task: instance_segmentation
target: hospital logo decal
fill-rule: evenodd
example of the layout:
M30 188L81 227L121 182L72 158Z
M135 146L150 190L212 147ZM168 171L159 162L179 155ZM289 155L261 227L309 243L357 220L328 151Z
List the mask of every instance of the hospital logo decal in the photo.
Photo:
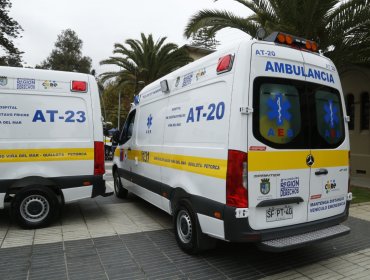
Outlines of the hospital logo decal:
M327 180L326 184L325 185L325 191L327 194L332 191L335 191L336 187L336 181L334 180Z
M0 76L0 86L6 86L8 82L7 77L3 76Z
M36 84L35 79L17 78L17 89L30 90L32 90L36 89Z
M45 80L42 84L42 85L44 89L48 89L57 88L58 84L56 81Z
M282 178L280 182L280 196L283 197L288 196L295 195L299 193L299 188L300 184L299 181L299 177L293 177L289 178Z
M267 179L261 179L260 186L260 192L264 195L268 194L270 191L270 179L266 178Z
M151 114L150 114L147 119L147 128L146 132L147 134L151 134L151 130L153 118Z

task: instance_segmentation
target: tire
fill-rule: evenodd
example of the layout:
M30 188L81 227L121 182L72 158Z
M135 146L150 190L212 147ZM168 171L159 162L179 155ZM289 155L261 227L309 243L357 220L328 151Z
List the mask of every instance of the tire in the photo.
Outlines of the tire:
M12 217L21 227L31 229L45 227L47 226L59 216L60 210L60 204L56 195L52 190L46 187L36 186L29 186L19 191L16 195L12 203L11 207Z
M117 171L114 171L113 175L114 179L114 191L117 198L121 198L122 199L127 198L128 194L128 190L123 187L120 177L118 175Z
M175 212L174 220L174 224L175 234L176 240L180 248L185 252L189 254L196 254L209 249L214 248L217 240L213 239L202 233L200 226L193 212L189 206L184 203L179 205L179 206Z

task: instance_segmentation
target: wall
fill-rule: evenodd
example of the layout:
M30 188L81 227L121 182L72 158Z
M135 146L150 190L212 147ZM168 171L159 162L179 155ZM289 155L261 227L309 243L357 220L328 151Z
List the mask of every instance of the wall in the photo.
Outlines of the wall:
M370 130L360 130L361 106L361 93L366 92L370 94L370 69L355 67L349 68L340 75L343 89L344 97L351 93L354 95L355 112L354 129L350 131L351 159L351 175L353 176L366 178L370 179ZM362 174L364 170L367 174Z

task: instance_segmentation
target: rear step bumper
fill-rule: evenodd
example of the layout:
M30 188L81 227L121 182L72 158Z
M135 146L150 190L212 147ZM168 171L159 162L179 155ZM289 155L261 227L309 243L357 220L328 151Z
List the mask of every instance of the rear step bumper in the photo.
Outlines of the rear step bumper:
M305 233L287 237L281 238L265 241L260 243L259 246L261 250L273 252L280 252L297 248L305 246L309 244L324 241L336 237L342 236L350 233L350 228L344 225L337 225L331 227Z

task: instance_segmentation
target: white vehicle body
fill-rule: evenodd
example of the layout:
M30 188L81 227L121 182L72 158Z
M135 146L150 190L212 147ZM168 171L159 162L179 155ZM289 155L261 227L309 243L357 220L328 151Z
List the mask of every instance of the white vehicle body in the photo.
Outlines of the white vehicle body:
M48 211L53 212L51 203L41 198L40 192L45 189L51 190L58 198L59 202L66 203L80 199L105 194L104 169L104 146L99 95L95 77L84 74L55 71L16 68L8 67L0 67L0 125L1 129L0 140L0 209L4 208L4 202L15 201L23 205L23 211L17 217L22 225L28 227L44 226L49 220ZM17 201L21 198L27 197L26 192L29 200ZM32 188L38 190L32 192Z
M282 250L296 247L307 243L348 233L349 229L339 224L347 218L350 196L348 192L349 160L349 141L343 96L339 77L335 67L330 60L318 54L292 48L272 42L252 40L236 43L230 47L207 56L179 69L144 88L139 95L139 103L133 106L124 127L119 146L116 150L113 169L125 189L139 196L174 216L181 231L181 219L185 225L185 230L178 239L187 236L186 229L187 215L178 217L177 209L183 200L202 234L228 241L260 242L265 249ZM310 236L298 243L292 239L308 232L322 236L316 239ZM184 239L178 244L186 249L188 240ZM284 245L276 245L277 239Z

